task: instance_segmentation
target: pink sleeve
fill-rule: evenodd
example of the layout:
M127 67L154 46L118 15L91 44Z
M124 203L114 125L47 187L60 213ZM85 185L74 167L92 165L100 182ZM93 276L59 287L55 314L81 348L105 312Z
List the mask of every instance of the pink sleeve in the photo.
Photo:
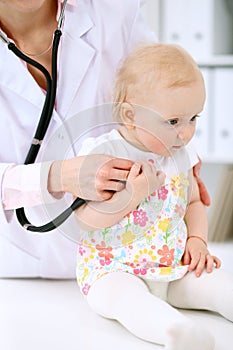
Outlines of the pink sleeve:
M5 210L15 209L21 207L30 207L42 204L43 203L52 203L57 200L47 191L47 182L49 170L52 162L47 162L45 163L39 163L27 165L12 165L6 168L3 176L2 183L2 205Z

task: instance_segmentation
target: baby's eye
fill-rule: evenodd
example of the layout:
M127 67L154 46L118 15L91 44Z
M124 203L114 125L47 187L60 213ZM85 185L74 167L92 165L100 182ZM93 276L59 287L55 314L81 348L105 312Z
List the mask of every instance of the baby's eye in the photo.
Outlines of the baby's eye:
M178 119L172 119L167 121L169 125L174 125L178 124Z
M195 115L189 120L192 122L196 121L196 120L199 116L200 115Z

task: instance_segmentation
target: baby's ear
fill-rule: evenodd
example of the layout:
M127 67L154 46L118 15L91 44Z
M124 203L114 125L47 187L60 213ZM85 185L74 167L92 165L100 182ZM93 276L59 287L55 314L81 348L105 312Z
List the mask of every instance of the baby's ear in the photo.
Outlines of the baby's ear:
M133 129L134 127L134 122L135 112L133 107L130 103L126 102L123 102L121 106L120 113L121 120L125 127L129 129Z

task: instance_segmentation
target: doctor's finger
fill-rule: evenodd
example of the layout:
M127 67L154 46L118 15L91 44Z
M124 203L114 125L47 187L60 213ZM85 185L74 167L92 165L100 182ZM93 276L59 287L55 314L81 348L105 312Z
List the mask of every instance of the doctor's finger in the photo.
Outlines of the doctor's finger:
M103 191L107 191L116 192L120 191L125 188L125 183L120 181L108 180L110 181L105 181L97 187L97 191L101 192Z
M115 158L106 162L98 171L96 176L103 179L112 180L117 180L124 181L127 179L129 172L131 168L134 163L132 161L124 159L116 158Z
M126 181L128 177L130 171L128 170L118 169L112 168L114 169L111 169L109 173L109 177L108 180L113 180Z
M130 170L130 169L134 163L134 162L128 159L120 158L112 158L108 163L110 164L112 168L119 169Z

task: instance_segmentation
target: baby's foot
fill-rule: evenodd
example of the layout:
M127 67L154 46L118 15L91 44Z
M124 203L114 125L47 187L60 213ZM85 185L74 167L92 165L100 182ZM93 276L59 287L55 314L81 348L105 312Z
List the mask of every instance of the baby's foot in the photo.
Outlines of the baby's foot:
M213 350L215 342L213 336L206 330L201 328L190 322L190 323L179 322L173 326L168 330L168 335L169 339L167 344L165 347L166 350L205 350Z

